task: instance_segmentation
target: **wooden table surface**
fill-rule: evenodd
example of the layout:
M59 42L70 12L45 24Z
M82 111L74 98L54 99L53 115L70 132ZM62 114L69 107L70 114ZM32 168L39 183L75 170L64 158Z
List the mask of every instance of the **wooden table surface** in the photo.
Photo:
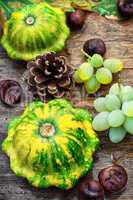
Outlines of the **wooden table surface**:
M84 57L81 51L83 44L86 40L94 37L103 39L107 46L107 52L106 57L111 56L121 58L125 64L125 68L120 74L114 77L114 82L119 81L126 85L127 84L133 86L133 20L126 21L122 23L115 21L108 20L95 14L89 14L87 18L86 23L83 29L79 32L72 34L70 38L67 42L66 49L66 54L70 63L75 67L82 63L84 61ZM54 188L43 190L36 189L32 187L28 184L26 180L17 177L10 169L9 164L9 160L6 156L2 151L0 145L0 200L77 200L78 198L76 189L69 191L65 192ZM121 195L115 195L111 197L107 197L106 199L111 200L117 199L118 200L133 200L133 136L128 136L121 144L111 144L109 141L105 133L100 134L101 142L101 148L97 155L98 159L96 161L94 165L93 172L95 178L99 170L105 166L111 163L111 153L122 156L121 164L125 167L128 173L129 178L127 188ZM2 104L0 104L0 144L7 135L7 130L6 125L10 119L14 116L18 115L22 112L24 107L27 102L31 101L31 98L27 97L27 88L24 82L24 75L25 67L24 63L19 62L15 62L9 59L7 55L4 50L0 46L0 80L5 79L13 79L19 81L25 89L24 90L23 100L17 107L13 108L9 108ZM68 98L72 99L73 103L79 106L86 106L90 110L94 112L92 105L94 98L87 96L83 88L74 87L73 91ZM98 94L99 95L103 95L107 93L109 86L102 88Z

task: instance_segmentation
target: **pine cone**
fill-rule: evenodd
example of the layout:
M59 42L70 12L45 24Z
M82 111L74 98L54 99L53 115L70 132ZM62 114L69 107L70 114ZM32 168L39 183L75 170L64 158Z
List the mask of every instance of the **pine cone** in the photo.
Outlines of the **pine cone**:
M34 93L34 95L36 95L43 101L47 98L55 97L56 98L61 98L66 92L70 90L71 85L72 81L72 77L73 71L71 67L66 64L66 61L64 56L60 56L53 52L51 52L44 55L40 56L37 57L36 60L29 62L27 66L28 70L28 83L30 87Z

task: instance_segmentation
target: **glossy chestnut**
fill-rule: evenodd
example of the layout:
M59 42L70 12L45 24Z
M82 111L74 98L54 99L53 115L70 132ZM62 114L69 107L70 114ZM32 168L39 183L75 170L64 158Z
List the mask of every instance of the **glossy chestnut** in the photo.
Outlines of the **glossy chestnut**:
M116 164L113 165L108 167L101 170L98 176L100 184L101 184L106 192L110 193L114 193L121 192L125 187L127 183L128 178L126 170L121 166Z
M104 191L102 187L99 182L94 180L88 179L87 179L81 183L78 188L79 190L79 199L82 200L104 200Z
M133 0L118 0L117 7L118 5L118 9L120 13L123 17L127 17L128 18L133 16Z
M0 100L4 103L9 106L13 106L18 103L20 102L22 94L22 89L20 85L17 81L11 80L3 80L1 81L0 82Z
M84 44L83 48L84 52L91 56L94 54L100 54L102 57L106 52L106 46L103 40L102 40L98 38L94 38L94 39L87 40Z
M76 11L71 13L67 13L67 23L71 30L76 31L76 30L80 30L83 26L85 22L86 15L85 11L79 10L80 9L76 10Z

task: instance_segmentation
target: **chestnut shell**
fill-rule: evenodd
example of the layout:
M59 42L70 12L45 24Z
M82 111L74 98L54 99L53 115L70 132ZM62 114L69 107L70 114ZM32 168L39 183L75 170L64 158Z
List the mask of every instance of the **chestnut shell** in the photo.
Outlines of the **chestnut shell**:
M18 103L20 102L22 93L22 89L20 85L17 81L11 80L3 80L1 81L0 82L0 100L4 103L9 106L13 106Z
M126 170L121 166L119 165L114 165L110 166L101 170L98 176L100 184L101 184L106 192L113 193L117 193L122 191L125 187L127 183L128 178Z
M76 10L76 11L71 13L67 13L67 23L71 30L76 31L76 30L80 30L83 26L85 21L86 15L85 11L79 10L80 9Z
M104 191L102 187L99 182L94 180L88 179L87 179L81 183L78 188L79 192L79 199L82 200L104 200Z
M117 7L118 5L118 9L120 13L123 17L132 17L133 15L133 0L118 0Z
M103 41L103 40L96 38L98 39L93 39L87 40L84 44L83 48L84 52L85 52L89 55L92 56L94 54L100 54L102 57L106 52L106 46L104 42Z

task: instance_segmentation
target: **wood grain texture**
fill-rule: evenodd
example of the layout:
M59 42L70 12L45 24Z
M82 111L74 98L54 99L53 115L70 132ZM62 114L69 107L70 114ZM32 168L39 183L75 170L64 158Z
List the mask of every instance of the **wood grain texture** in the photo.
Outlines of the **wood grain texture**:
M105 42L107 46L107 52L106 57L112 56L120 58L124 61L125 65L125 69L118 75L114 76L114 82L119 81L126 85L126 84L133 85L133 20L128 21L121 23L114 21L110 21L106 19L95 14L89 14L87 18L86 23L83 29L79 32L72 34L66 45L65 54L67 55L68 59L72 66L76 67L84 61L84 57L81 51L84 42L89 39L94 37L98 38L102 38ZM78 200L78 197L76 189L69 191L65 192L54 188L43 190L36 189L30 186L29 185L26 180L15 176L15 175L10 169L9 164L9 160L2 151L0 146L0 200ZM129 176L128 185L126 190L120 195L115 195L111 197L105 198L108 200L132 200L133 198L133 137L129 136L120 144L116 145L110 143L107 136L104 133L100 135L101 141L101 149L97 154L97 158L94 165L93 172L95 179L98 172L103 166L106 166L111 163L111 153L115 153L122 156L121 164L126 168ZM14 116L19 115L23 110L26 103L31 101L33 99L27 93L27 87L23 80L24 77L23 74L25 70L25 64L21 62L15 62L9 59L7 55L4 50L0 46L0 80L5 79L11 79L18 80L24 89L24 93L22 102L18 106L14 108L9 108L4 105L0 103L0 144L7 135L7 130L6 125L10 119ZM83 87L74 87L73 90L68 98L77 106L86 107L90 110L94 112L92 105L94 98L93 96L89 97L86 94ZM101 88L97 95L104 95L109 90L109 86Z

